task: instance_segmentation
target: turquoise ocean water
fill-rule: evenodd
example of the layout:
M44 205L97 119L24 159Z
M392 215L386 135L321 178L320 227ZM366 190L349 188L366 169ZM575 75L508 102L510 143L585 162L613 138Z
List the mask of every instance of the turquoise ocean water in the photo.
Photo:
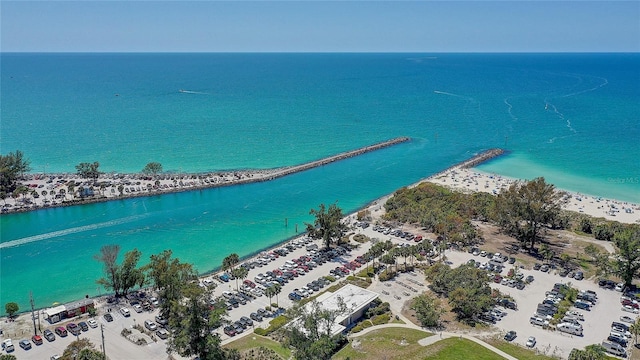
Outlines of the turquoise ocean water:
M0 216L0 304L16 300L24 310L31 290L38 307L101 293L94 281L101 276L101 267L92 257L105 244L119 243L124 251L138 247L146 258L167 248L202 272L214 270L231 251L246 256L295 235L295 223L301 230L311 208L336 201L347 212L353 211L381 196L444 169L490 147L504 147L510 154L481 166L482 170L520 178L544 176L560 188L640 203L640 54L1 54L1 114L0 141L2 154L21 149L32 162L33 172L73 172L77 162L99 161L104 172L138 172L150 161L160 161L166 170L195 172L225 169L266 168L294 165L399 136L411 136L410 142L269 182Z

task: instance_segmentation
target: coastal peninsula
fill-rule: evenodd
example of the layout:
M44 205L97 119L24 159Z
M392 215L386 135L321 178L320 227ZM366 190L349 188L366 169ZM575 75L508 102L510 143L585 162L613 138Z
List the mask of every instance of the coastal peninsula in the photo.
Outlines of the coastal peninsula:
M165 193L179 192L268 181L381 149L410 141L410 137L400 137L298 165L271 169L224 171L205 173L194 173L178 174L170 173L157 175L104 173L95 180L84 178L77 174L34 174L21 181L22 185L27 187L30 191L18 197L10 197L4 200L1 213L23 212L52 207L69 206L135 197L153 196Z

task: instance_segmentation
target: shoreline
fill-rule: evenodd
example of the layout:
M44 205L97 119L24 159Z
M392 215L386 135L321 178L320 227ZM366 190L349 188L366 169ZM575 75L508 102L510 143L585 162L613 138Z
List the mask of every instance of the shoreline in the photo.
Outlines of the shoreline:
M140 197L146 197L174 193L270 181L282 177L361 155L395 145L411 141L410 137L400 137L297 165L263 170L243 170L194 173L147 175L138 173L120 174L116 173L104 174L95 181L81 177L74 173L56 174L33 174L30 179L21 181L20 184L30 189L29 195L16 198L10 197L5 198L0 214L8 214L60 207L81 205ZM71 197L69 193L69 188L78 189L91 189L88 196L77 198L75 194Z
M497 174L486 173L473 167L479 165L479 163L469 167L455 166L413 185L414 186L425 181L444 186L452 190L467 192L484 192L496 195L514 183L524 181L523 179L510 178ZM596 218L602 218L627 224L640 224L640 204L614 199L603 198L599 196L589 195L565 189L556 188L557 190L564 191L570 196L569 202L562 209L583 214Z

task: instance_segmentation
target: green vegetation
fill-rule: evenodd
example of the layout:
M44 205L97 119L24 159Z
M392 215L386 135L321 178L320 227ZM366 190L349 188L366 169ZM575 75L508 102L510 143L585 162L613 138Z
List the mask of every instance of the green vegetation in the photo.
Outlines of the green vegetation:
M221 340L219 336L214 330L221 326L226 312L226 307L219 303L210 305L211 289L198 287L197 275L191 264L181 262L177 259L172 257L171 250L166 250L160 254L152 255L150 263L144 268L148 273L148 278L152 280L155 287L158 291L160 303L160 315L168 320L171 331L167 344L169 352L176 352L184 357L198 356L202 360L222 359L231 357L237 358L235 350L224 351L220 346Z
M291 355L291 350L282 346L281 344L266 337L262 336L245 336L224 346L227 349L236 349L242 354L251 354L253 350L257 354L256 359L265 359L265 357L259 357L259 353L266 353L261 348L267 349L276 354L282 359L289 359ZM250 355L244 357L251 359Z
M517 182L511 185L507 190L500 193L497 197L495 203L494 219L503 230L525 244L529 244L532 250L540 237L540 233L545 227L562 228L569 222L561 216L561 207L569 201L566 192L556 190L554 185L545 183L545 179L541 177L527 182Z
M291 319L285 315L281 315L277 317L270 321L268 329L256 328L254 331L256 334L265 336L268 335L281 328L288 323Z
M96 350L94 345L86 338L82 338L74 341L66 347L61 357L61 360L104 360L105 358L102 352Z
M485 340L486 342L504 352L520 360L553 360L554 358L544 355L538 354L533 350L522 347L515 344L511 343L505 341L501 339L493 339Z
M613 241L616 246L616 251L612 256L599 250L599 249L591 245L585 247L585 253L591 258L591 262L597 266L599 274L608 275L614 275L622 279L627 286L631 285L632 281L640 276L640 226L636 224L630 224L632 225L622 226L617 229L613 236Z
M5 310L9 317L10 318L12 318L16 312L17 313L19 311L19 307L17 303L13 302L9 302L5 304Z
M607 359L606 350L602 345L598 344L594 344L586 346L584 350L573 349L570 354L568 360L603 360Z
M99 162L95 162L91 163L84 162L76 165L77 174L84 178L94 179L94 183L97 180L101 173L99 170L99 166L100 166Z
M425 293L414 298L410 308L416 312L416 317L423 327L433 328L439 325L440 316L445 312L439 299L431 294Z
M432 353L428 351L432 348L430 347L424 347L418 344L418 340L425 338L434 334L418 330L399 327L391 327L372 331L357 338L334 355L333 359L340 360L350 359L354 360L359 359L388 359L419 360L425 359Z
M452 269L447 265L439 263L431 267L426 272L426 277L431 283L429 286L432 291L442 296L447 297L453 312L457 314L458 319L473 325L477 316L482 313L490 309L494 303L486 274L484 271L471 266L463 265L457 268Z
M1 354L0 356L0 360L17 360L16 356L11 354Z
M156 176L157 174L162 172L163 170L162 164L157 162L149 162L142 170L143 174Z
M321 239L324 243L325 247L329 248L331 244L341 238L346 229L346 225L342 223L343 214L341 209L335 203L330 205L327 210L324 204L319 204L319 209L311 209L309 213L315 217L314 224L306 223L306 230L310 237L314 239Z
M14 192L17 188L17 180L22 177L25 173L30 171L30 161L24 157L24 155L21 151L17 150L6 155L0 155L0 191L3 199Z
M286 326L283 328L284 332L284 345L295 349L293 354L295 359L330 359L337 349L347 342L346 338L341 334L332 337L332 329L336 323L338 317L348 311L347 305L338 297L338 308L334 310L324 308L315 300L310 303L305 305L297 304L287 311L287 317L293 319L295 326Z
M123 263L120 265L116 264L120 249L120 245L105 245L100 249L100 253L93 257L103 264L103 270L106 276L97 280L98 284L103 286L107 290L115 291L115 297L126 296L129 290L133 288L137 285L142 287L146 279L142 268L136 267L141 256L141 252L135 249L125 253Z

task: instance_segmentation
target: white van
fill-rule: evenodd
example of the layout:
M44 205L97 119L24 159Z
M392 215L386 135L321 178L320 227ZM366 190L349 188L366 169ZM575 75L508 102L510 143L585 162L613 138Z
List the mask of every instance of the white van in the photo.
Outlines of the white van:
M297 264L294 262L290 260L288 260L285 262L285 266L287 266L289 268L293 268L297 267Z
M532 325L547 326L549 323L550 322L540 317L535 316L530 318L530 322Z
M578 326L574 324L570 323L562 323L557 326L557 330L574 335L581 336L583 336L582 326Z
M121 314L125 317L129 317L130 315L130 311L126 308L124 307L120 309Z
M626 351L621 345L611 342L603 341L601 345L606 349L606 352L616 356L625 357L627 356Z

